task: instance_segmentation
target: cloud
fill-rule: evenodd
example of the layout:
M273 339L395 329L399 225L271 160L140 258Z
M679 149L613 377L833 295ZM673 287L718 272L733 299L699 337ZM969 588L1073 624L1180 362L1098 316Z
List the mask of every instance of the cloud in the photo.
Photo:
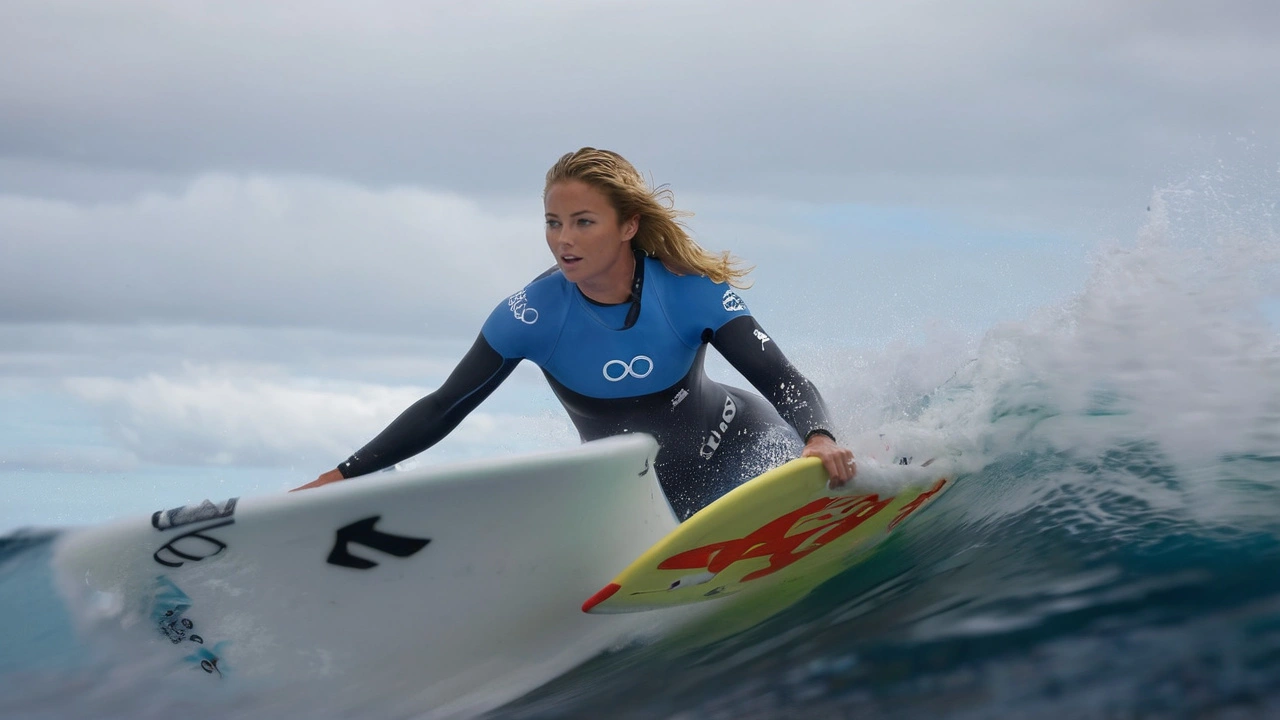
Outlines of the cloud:
M551 263L541 232L536 196L517 217L508 210L494 210L457 195L407 188L373 191L345 183L312 178L272 178L207 175L194 180L179 194L149 193L124 203L74 203L9 195L0 197L0 233L5 245L5 262L0 268L0 320L12 322L130 322L333 326L364 331L417 328L429 333L475 332L488 310Z
M413 188L377 191L327 179L212 176L199 177L180 193L147 193L127 202L94 203L0 195L0 237L6 238L6 263L0 266L0 338L5 338L0 371L44 373L95 357L94 375L167 356L165 368L185 360L259 357L278 364L327 363L326 373L350 376L325 355L350 360L349 345L381 346L400 363L430 354L458 360L492 308L551 263L540 234L536 200L517 207ZM700 210L691 227L709 249L729 249L757 267L752 305L780 307L783 314L767 314L776 329L797 322L799 333L825 332L821 326L838 317L845 337L860 337L927 318L975 280L1000 286L958 313L946 310L957 322L984 325L1012 309L1020 311L1065 293L1080 274L1052 272L1064 260L1082 262L1079 243L1018 233L998 242L961 216L868 206L829 206L681 193L682 206Z
M538 229L541 176L559 154L587 143L619 149L658 183L671 183L711 248L743 249L764 275L795 276L805 249L828 260L858 243L894 252L896 237L822 221L832 215L889 209L900 223L930 212L948 217L928 242L960 257L957 273L987 262L957 240L955 229L1022 238L1031 255L1039 239L1131 235L1153 186L1223 159L1273 168L1280 135L1280 98L1262 80L1280 74L1280 8L1261 1L1218 8L1184 0L1160 4L985 1L979 7L939 0L883 4L734 2L676 3L551 1L427 5L397 0L362 7L336 2L178 4L150 1L18 0L0 6L0 63L23 71L0 76L0 322L297 326L372 333L472 338L488 309L549 264ZM1006 295L1036 295L1028 277L1047 263L1015 258ZM838 258L822 281L836 287L849 275ZM1240 152L1225 138L1247 137L1255 151ZM861 308L865 294L843 304Z
M1280 100L1264 83L1280 71L1280 49L1272 42L1280 17L1275 4L1253 1L1222 8L1186 0L1162 3L1020 2L806 3L803 7L769 2L495 2L427 5L407 1L358 6L337 2L177 4L148 0L114 2L19 0L0 9L0 63L24 69L0 78L0 154L191 175L218 168L240 172L305 173L354 178L373 184L409 182L473 193L508 194L523 191L560 153L587 143L614 147L659 175L700 191L770 192L780 196L892 192L898 201L932 196L959 183L999 187L1014 195L1047 181L1084 190L1101 182L1142 181L1181 148L1208 134L1257 132L1260 139L1280 145Z
M88 445L68 445L53 447L0 448L0 471L46 473L127 473L137 471L139 467L139 459L135 454L119 448Z
M310 387L304 382L246 376L226 368L191 366L183 378L153 374L130 380L88 377L67 379L65 386L72 395L104 412L104 425L114 440L149 462L174 464L251 465L274 465L293 462L297 456L325 454L339 459L351 450L352 436L388 420L423 394L420 389L359 385L342 388L335 386Z
M141 374L183 375L190 364L251 368L255 374L282 374L370 382L386 385L422 385L442 382L474 339L467 335L455 340L410 331L397 335L276 327L121 324L0 324L0 389L25 394L60 378L85 376L133 378Z
M271 375L259 369L229 365L213 366L191 365L180 375L151 374L131 379L96 377L69 378L64 384L69 394L99 410L106 433L123 452L131 453L144 462L164 465L269 466L332 467L369 439L428 390L420 387L395 387ZM444 454L434 453L436 459L492 451L493 446L522 447L545 443L548 437L566 440L567 420L536 414L532 416L499 411L472 413L450 437Z

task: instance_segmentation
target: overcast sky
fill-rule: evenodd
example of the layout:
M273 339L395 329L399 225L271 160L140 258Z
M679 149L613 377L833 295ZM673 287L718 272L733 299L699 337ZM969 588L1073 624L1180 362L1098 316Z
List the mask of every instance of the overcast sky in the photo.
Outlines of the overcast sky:
M929 328L976 333L1079 292L1098 244L1135 238L1156 190L1230 193L1252 221L1271 217L1280 144L1280 5L1262 0L797 2L549 1L544 2L4 0L0 6L0 387L0 479L25 501L0 526L94 518L108 511L53 512L66 496L114 482L172 489L167 476L190 483L173 496L204 494L212 476L233 490L276 490L334 465L411 401L440 382L494 305L552 262L541 236L541 177L560 154L588 144L618 150L696 215L689 224L705 246L733 251L758 267L746 300L798 359L914 338ZM441 451L441 459L486 451L519 427L507 449L574 440L536 372L522 371Z

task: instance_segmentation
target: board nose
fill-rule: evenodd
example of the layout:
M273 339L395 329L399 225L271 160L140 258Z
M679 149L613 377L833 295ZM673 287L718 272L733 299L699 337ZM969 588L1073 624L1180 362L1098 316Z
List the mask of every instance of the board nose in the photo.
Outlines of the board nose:
M595 607L606 600L617 592L622 587L616 583L610 583L586 600L582 606L582 611L587 614Z

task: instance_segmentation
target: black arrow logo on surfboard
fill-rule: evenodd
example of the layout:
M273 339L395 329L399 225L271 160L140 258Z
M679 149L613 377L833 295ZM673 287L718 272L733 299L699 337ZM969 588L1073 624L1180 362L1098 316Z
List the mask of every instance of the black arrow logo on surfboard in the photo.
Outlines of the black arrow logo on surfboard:
M360 520L345 526L336 531L335 543L327 559L327 563L335 565L364 570L376 567L378 563L351 554L348 550L348 544L358 544L401 558L409 557L418 552L429 543L431 539L425 539L394 535L376 530L374 526L382 517L378 515Z

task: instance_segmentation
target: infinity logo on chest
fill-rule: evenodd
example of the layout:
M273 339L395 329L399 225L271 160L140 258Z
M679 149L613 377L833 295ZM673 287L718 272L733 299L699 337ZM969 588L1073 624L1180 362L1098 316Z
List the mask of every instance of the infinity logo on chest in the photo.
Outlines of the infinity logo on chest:
M603 367L602 371L604 378L610 382L619 382L629 377L642 379L650 375L654 368L652 359L644 355L637 355L628 362L620 360L609 360Z

